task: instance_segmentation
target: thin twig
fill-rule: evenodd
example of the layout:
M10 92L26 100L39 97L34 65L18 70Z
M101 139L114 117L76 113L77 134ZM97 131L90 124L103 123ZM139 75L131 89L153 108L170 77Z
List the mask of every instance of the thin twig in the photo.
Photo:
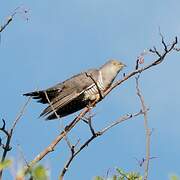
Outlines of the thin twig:
M70 152L72 152L68 160L64 166L60 174L59 179L59 180L63 180L64 176L73 160L84 148L88 146L90 142L94 140L96 138L102 135L110 129L115 126L123 122L124 121L128 120L144 113L141 111L139 112L134 114L126 115L122 117L121 117L117 120L112 123L106 127L99 131L95 132L94 128L92 127L91 120L90 121L89 126L92 136L81 145L78 150L74 150L76 149L73 147L73 151Z
M46 98L49 104L57 118L59 119L60 117L57 113L51 101L50 101L46 91L44 91Z
M159 34L161 38L161 43L163 44L165 52L167 52L168 51L167 46L165 42L163 34L162 35L161 31L159 26Z
M90 117L88 121L88 123L90 130L93 136L94 134L95 136L95 131L93 127L92 126L92 118Z
M137 76L136 79L136 88L137 94L140 100L141 104L144 117L144 125L146 136L146 158L144 160L145 166L144 175L143 179L146 180L147 180L148 176L149 167L150 153L150 138L151 132L148 126L147 108L145 104L144 98L139 87L139 76Z
M4 25L0 26L0 33L6 28L13 19L14 16L12 15L8 17L7 20Z
M28 165L28 163L27 159L26 159L22 149L20 145L21 144L17 144L19 152L25 164Z
M20 120L24 113L26 108L29 103L31 99L31 97L29 97L28 100L27 100L18 114L15 120L14 121L13 125L11 129L12 132L15 128L19 120Z
M162 56L159 52L160 51L157 51L156 47L153 47L153 49L149 49L149 50L151 53L155 53L160 59Z
M126 115L120 118L119 120L115 121L108 126L103 129L103 130L100 131L103 133L104 133L113 127L122 122L137 116L141 115L143 112L141 109L138 113L131 115L133 114L127 115Z
M167 51L168 52L163 51L165 52L159 57L159 56L158 54L158 59L155 60L151 63L150 64L138 69L131 72L125 76L124 75L123 79L119 80L112 84L110 88L104 93L104 97L108 94L115 88L121 84L125 81L137 74L140 73L141 73L146 70L163 62L165 58L169 52L174 49L178 42L178 40L176 36L170 47Z
M1 159L1 164L4 161L7 155L8 151L12 150L11 149L10 144L13 134L13 132L18 122L24 113L26 108L29 103L31 99L31 97L30 97L23 106L19 113L18 114L14 121L11 129L9 130L11 131L7 131L6 129L6 142L3 148L3 153ZM5 121L3 121L4 123L2 128L4 128L3 132L5 133L5 125L6 127ZM0 180L2 179L3 169L0 172Z
M0 27L0 33L5 30L6 27L11 23L14 18L16 14L24 14L24 15L28 13L28 10L25 8L21 6L20 6L16 8L15 8L13 12L9 17L8 15L6 22L1 26ZM25 19L28 20L28 18Z
M0 127L0 131L1 131L7 136L9 136L9 133L7 129L6 131L6 123L4 119L2 119L3 124L1 128Z
M178 52L180 51L180 48L175 47L172 49Z

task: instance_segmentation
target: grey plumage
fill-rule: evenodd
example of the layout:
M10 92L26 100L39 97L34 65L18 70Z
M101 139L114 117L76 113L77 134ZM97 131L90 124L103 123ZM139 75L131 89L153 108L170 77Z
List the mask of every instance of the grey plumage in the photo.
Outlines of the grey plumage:
M75 112L87 106L91 101L98 100L100 96L99 90L103 94L104 91L108 89L119 72L125 65L117 60L110 60L98 69L92 69L74 76L69 79L65 80L65 81L45 90L40 91L36 91L24 94L26 96L32 96L33 99L37 99L41 103L50 105L39 115L42 116L47 116L47 120L55 119L59 117L63 117L70 114Z

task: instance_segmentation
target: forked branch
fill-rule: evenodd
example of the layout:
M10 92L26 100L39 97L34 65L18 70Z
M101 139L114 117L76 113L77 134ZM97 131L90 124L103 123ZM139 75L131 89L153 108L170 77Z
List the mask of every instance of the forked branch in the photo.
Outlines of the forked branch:
M139 76L137 76L136 79L136 91L141 103L144 119L144 125L146 136L146 157L144 161L145 165L144 175L143 179L146 180L147 180L148 176L149 167L150 153L150 141L151 131L148 125L148 121L147 112L148 109L145 104L144 98L141 92L139 85Z
M10 145L13 134L14 131L17 124L23 115L27 106L29 103L31 99L31 97L30 97L23 106L22 108L15 119L11 128L9 131L6 128L6 123L4 119L2 119L3 125L0 129L0 131L2 131L6 136L6 142L3 144L1 139L1 144L0 144L3 149L3 151L1 159L1 164L5 159L6 157L8 152L11 150L11 146ZM2 176L3 170L4 169L0 170L0 179L2 179Z
M103 94L103 98L109 94L112 90L121 84L137 74L141 73L148 69L152 68L152 67L157 65L163 62L166 56L173 50L175 50L178 41L176 36L174 40L169 46L165 45L164 39L163 38L162 44L164 48L162 49L164 50L163 53L160 53L155 47L152 51L151 49L149 50L151 53L155 53L157 55L157 59L154 60L149 64L145 66L141 67L139 67L123 77L121 80L119 80L112 84L112 86L107 90ZM24 168L24 169L26 173L29 169L29 167L31 167L38 162L55 149L56 145L68 134L71 130L85 115L90 110L87 106L70 124L66 126L64 130L55 138L53 142L52 141L48 147L47 147L32 160L29 164L29 165ZM97 102L92 103L92 107L94 107ZM91 139L86 143L88 144ZM110 128L112 127L110 127L106 129L108 130ZM104 129L105 132L107 130L105 129ZM93 136L92 138L94 138ZM97 136L97 133L96 134ZM86 147L86 144L85 145Z
M0 33L3 32L12 21L16 15L17 14L27 14L28 12L28 10L27 9L20 6L16 8L10 16L8 16L4 24L0 26ZM25 19L28 20L28 18Z
M90 131L92 135L89 139L84 142L78 149L75 148L77 147L72 145L68 146L70 147L71 154L68 160L64 166L61 172L60 173L59 180L63 180L65 174L69 168L70 165L75 157L86 147L96 138L102 135L109 130L115 126L127 120L131 119L140 115L144 114L145 113L141 110L137 113L131 114L120 117L119 119L113 122L109 125L106 127L105 127L99 131L96 132L92 125L91 120L91 118L89 119L88 124Z

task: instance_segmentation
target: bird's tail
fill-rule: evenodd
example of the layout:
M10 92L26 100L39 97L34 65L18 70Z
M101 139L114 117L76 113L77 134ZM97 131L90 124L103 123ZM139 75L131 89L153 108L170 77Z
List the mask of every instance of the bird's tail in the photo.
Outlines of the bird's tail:
M23 96L30 96L34 99L37 99L39 101L36 101L44 104L49 102L48 101L47 99L44 91L33 91L35 92L31 92L23 94Z

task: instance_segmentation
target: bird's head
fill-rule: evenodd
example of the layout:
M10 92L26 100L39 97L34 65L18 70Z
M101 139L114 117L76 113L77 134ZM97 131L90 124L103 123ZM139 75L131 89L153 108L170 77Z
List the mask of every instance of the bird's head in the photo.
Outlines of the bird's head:
M113 59L112 59L108 61L104 64L104 65L100 67L100 70L102 74L103 78L103 80L106 84L108 86L111 84L119 72L125 67L127 66L123 63L117 60Z
M114 74L118 74L120 70L121 71L125 66L126 68L126 65L120 61L113 59L111 59L105 63L100 69L104 69L103 70L108 72L111 73L112 72Z
M106 64L108 64L108 66L110 66L115 70L119 72L121 70L125 67L126 67L126 65L120 61L113 59L109 60Z

